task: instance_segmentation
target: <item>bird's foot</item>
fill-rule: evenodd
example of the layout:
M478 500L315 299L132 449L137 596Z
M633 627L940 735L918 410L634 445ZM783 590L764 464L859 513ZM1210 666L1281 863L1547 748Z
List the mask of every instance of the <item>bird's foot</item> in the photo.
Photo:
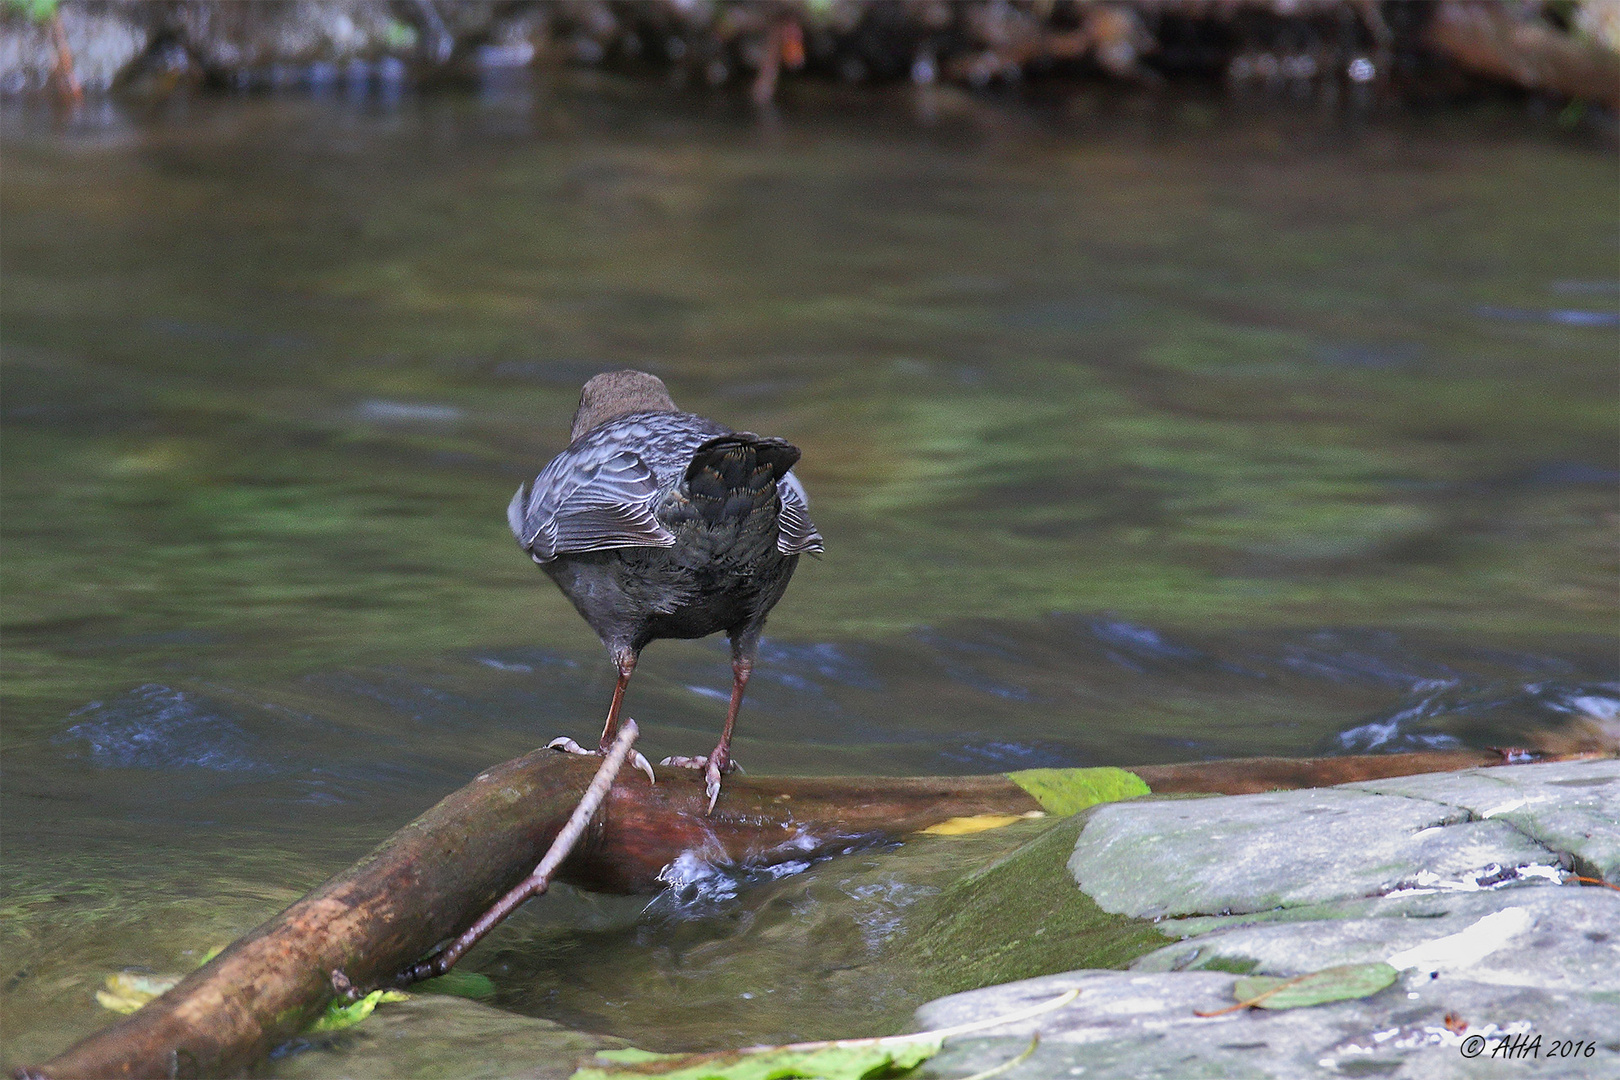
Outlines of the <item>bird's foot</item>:
M571 754L593 756L605 756L606 748L591 750L585 748L571 738L563 736L554 739L547 744L547 748ZM632 751L627 762L646 774L650 783L656 783L652 766L644 755L638 751Z
M659 765L663 765L700 770L706 770L710 763L710 756L670 756L660 760ZM730 759L727 754L724 765L720 767L722 773L727 774L734 772L746 773L746 771L741 765Z
M659 764L670 766L703 770L706 782L705 791L708 798L708 812L712 813L720 791L722 776L729 773L743 771L741 766L730 759L729 753L718 748L708 756L674 756L663 759Z

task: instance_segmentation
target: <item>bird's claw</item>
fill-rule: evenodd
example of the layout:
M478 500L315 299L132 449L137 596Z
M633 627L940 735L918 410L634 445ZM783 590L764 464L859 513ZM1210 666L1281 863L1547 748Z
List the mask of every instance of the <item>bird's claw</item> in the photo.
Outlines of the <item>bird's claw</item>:
M647 758L639 751L632 751L629 760L630 764L646 774L650 784L656 784L656 779L651 765Z
M602 749L588 750L569 737L559 737L546 744L546 748L577 755L601 756L606 752ZM656 778L652 767L647 758L639 751L632 750L628 763L646 774L651 784L656 784Z
M721 771L717 764L711 763L705 770L705 776L706 780L705 789L708 798L707 809L707 814L712 815L715 806L720 792L721 784Z
M721 785L721 776L733 772L743 772L742 768L727 755L721 756L712 754L707 756L675 756L667 757L660 762L661 765L702 770L705 778L705 792L708 798L707 812L711 814L717 801Z

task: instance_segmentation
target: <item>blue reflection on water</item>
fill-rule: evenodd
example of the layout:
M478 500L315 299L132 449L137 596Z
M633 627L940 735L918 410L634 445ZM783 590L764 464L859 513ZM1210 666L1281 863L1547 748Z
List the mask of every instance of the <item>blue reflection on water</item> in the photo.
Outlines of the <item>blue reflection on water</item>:
M86 718L57 735L52 742L60 746L82 745L91 762L100 767L167 769L191 767L222 771L270 771L274 766L256 755L257 741L234 720L184 692L151 682L108 701L93 701L71 715Z

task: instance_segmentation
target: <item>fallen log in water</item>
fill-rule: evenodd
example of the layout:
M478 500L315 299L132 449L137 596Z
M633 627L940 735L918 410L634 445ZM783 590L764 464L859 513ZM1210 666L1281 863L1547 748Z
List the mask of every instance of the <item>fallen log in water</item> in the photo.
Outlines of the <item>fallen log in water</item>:
M334 995L333 971L341 971L355 987L384 985L440 942L458 933L531 871L579 801L599 760L539 750L486 771L390 837L376 850L237 942L135 1014L80 1042L41 1067L17 1075L54 1078L216 1076L244 1072L320 1015ZM710 817L700 775L666 768L655 787L631 769L622 776L558 877L586 889L622 893L651 892L661 887L660 873L686 851L719 864L768 864L834 852L860 842L902 836L952 818L1039 811L1038 800L1007 775L920 778L732 776ZM1153 792L1235 794L1498 764L1502 755L1473 750L1413 754L1297 760L1257 759L1136 768Z

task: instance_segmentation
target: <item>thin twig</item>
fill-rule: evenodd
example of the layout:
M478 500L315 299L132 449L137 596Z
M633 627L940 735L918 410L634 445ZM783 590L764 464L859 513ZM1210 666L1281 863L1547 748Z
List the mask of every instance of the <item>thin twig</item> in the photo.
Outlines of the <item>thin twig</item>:
M615 741L573 812L534 871L505 895L450 944L394 977L396 985L405 985L445 974L471 948L525 901L546 891L552 877L577 843L595 812L605 798L639 734L639 729L633 719L625 718Z
M1217 1017L1241 1010L1254 1007L1259 1003L1296 984L1319 973L1315 972L1310 972L1290 979L1254 997L1225 1008L1209 1012L1194 1010L1194 1015L1203 1018Z
M1015 1067L1032 1056L1039 1047L1040 1037L1039 1029L1032 1033L1029 1046L1016 1056L992 1068L970 1075L962 1080L989 1080L993 1077L1001 1075Z

